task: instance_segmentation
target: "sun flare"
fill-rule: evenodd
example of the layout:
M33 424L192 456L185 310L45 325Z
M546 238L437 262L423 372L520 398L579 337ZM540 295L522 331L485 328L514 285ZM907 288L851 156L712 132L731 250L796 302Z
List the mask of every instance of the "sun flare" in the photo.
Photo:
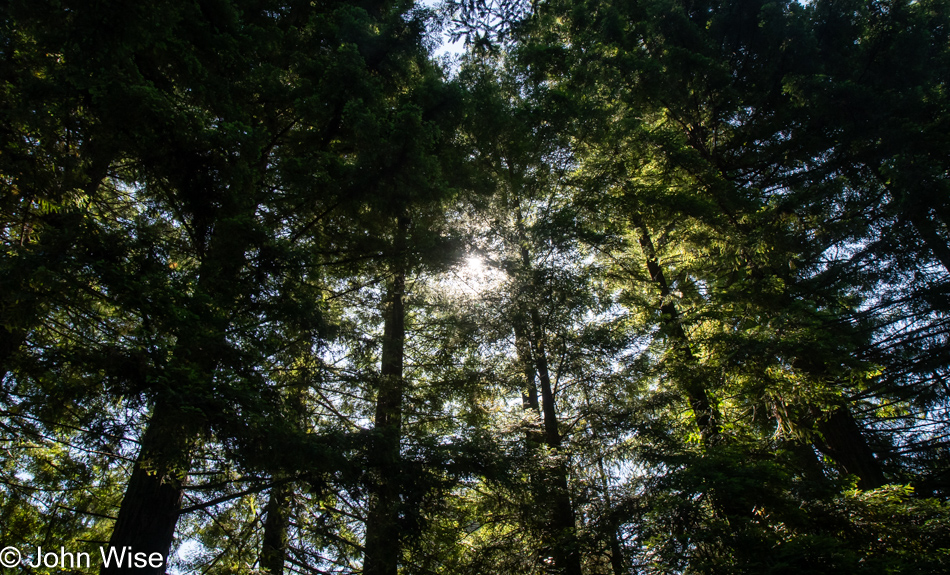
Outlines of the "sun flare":
M462 272L466 275L480 276L484 274L486 270L484 261L481 257L472 255L474 256L468 256L464 261Z
M472 254L465 257L454 267L449 271L444 280L446 289L450 292L467 297L477 296L499 286L505 276L504 272L489 263L484 257Z

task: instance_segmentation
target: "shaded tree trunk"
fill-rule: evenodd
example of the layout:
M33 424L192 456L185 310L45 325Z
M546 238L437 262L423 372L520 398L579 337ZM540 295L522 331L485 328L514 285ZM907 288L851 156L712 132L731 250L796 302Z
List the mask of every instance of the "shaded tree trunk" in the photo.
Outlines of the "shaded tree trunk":
M288 543L287 532L289 525L288 505L292 491L292 486L285 484L273 486L270 492L266 509L266 513L260 558L260 566L262 570L270 575L282 575L284 571L284 565Z
M560 461L552 471L549 494L553 503L553 516L552 527L555 535L553 552L556 564L560 571L566 575L581 575L582 571L576 531L576 519L570 493L566 465ZM561 449L562 440L558 427L558 420L543 338L541 334L537 309L531 309L531 317L535 328L534 353L540 387L542 417L544 425L545 439L547 446L557 451Z
M541 417L543 429L541 433L528 432L527 440L530 445L542 442L554 450L560 450L562 440L559 432L553 391L543 342L535 335L528 337L522 322L515 320L516 345L526 378L526 390L523 394L524 408L533 410ZM540 501L546 501L551 513L548 528L552 535L551 541L546 542L550 547L559 572L569 575L580 575L582 571L576 532L576 519L570 495L566 466L560 462L537 482L543 492L537 494ZM537 326L538 317L537 310L531 310L532 324ZM540 382L540 402L537 383ZM539 333L534 329L533 334Z
M10 361L13 356L20 348L25 340L26 334L25 330L19 329L10 329L0 326L0 382L5 378L11 367Z
M288 548L288 530L291 522L290 507L294 493L294 486L287 478L276 481L270 491L266 508L259 563L262 570L270 575L283 575ZM306 400L304 391L302 387L290 391L287 398L298 423L301 427L305 427L307 420Z
M792 439L784 442L785 448L790 451L802 472L803 476L810 481L817 482L821 482L825 477L820 461L811 443L804 443L797 439Z
M646 266L651 279L659 288L662 300L660 309L662 322L670 338L673 350L678 354L687 366L698 367L699 363L693 354L688 337L681 323L678 309L670 299L671 289L657 258L656 251L647 227L638 215L634 214L631 219L639 232L639 242L646 258ZM694 415L694 419L705 443L712 441L720 434L720 417L717 406L711 401L704 385L692 375L686 374L685 380L681 382Z
M844 473L856 475L859 479L858 488L866 490L882 487L886 481L882 470L852 414L846 407L842 407L819 419L817 426L822 438L814 443L817 449L832 459Z
M937 226L933 220L926 214L914 213L909 218L912 224L926 245L948 273L950 273L950 247L945 239L940 237Z
M166 367L169 380L177 380L174 390L158 388L151 419L143 438L137 462L130 478L110 540L110 546L119 550L128 547L134 552L161 553L166 559L173 539L194 447L209 424L208 415L217 415L214 381L221 354L229 348L226 335L231 321L227 312L241 296L241 282L235 281L245 263L248 233L246 225L240 218L256 209L253 186L246 186L243 194L236 194L221 211L218 223L212 232L210 223L206 230L211 236L198 273L197 292L208 298L193 298L195 314L201 320L178 330L171 367ZM103 566L100 573L106 575L133 573L163 573L164 569ZM185 401L198 403L197 409L183 409ZM191 188L186 191L191 194L205 193L201 188Z
M562 443L558 422L555 400L546 354L543 328L537 307L533 303L528 306L527 321L515 320L516 347L523 364L527 381L527 394L526 403L531 409L538 410L542 420L544 443L553 450L559 451ZM540 499L550 501L551 514L549 527L552 537L548 542L558 571L566 575L582 575L581 557L576 531L576 519L571 499L566 465L559 461L548 477L541 478L540 484L543 491ZM516 206L516 225L521 246L520 253L524 269L531 270L531 262L527 247L527 235L524 227L520 206Z
M916 205L900 187L892 185L882 173L880 167L870 164L866 164L875 177L891 197L892 201L898 204L913 227L927 247L948 273L950 273L950 247L947 240L941 237L938 231L938 226L931 217L929 212L933 209L935 216L941 219L945 227L949 225L945 206L924 204Z
M607 523L603 533L609 544L608 555L613 575L621 575L626 573L626 560L620 534L620 524L621 520L610 493L610 483L602 455L596 458L598 474L603 492L604 502L608 511L606 515ZM585 406L588 412L593 412L593 408L590 402L589 390L585 387L583 391ZM592 430L595 442L601 442L603 439L597 431Z
M195 433L190 427L187 415L159 401L155 406L142 441L142 445L125 493L109 544L117 552L145 553L149 555L158 552L167 561L181 507ZM136 567L124 561L121 565L102 563L100 575L147 574L161 574L165 572L165 564L159 567Z
M522 405L525 410L530 409L540 414L540 406L536 381L536 371L534 365L534 360L531 351L531 345L528 339L524 322L517 318L514 323L515 343L519 361L524 372L526 384L525 388L522 393Z
M608 536L610 540L610 562L613 575L622 575L627 572L625 565L627 560L624 555L623 548L620 538L618 521L612 518L610 522ZM612 507L608 497L607 503L608 507Z
M403 366L404 360L405 324L404 294L406 273L402 261L396 264L393 278L388 290L384 323L381 365L374 424L375 435L370 458L372 480L366 529L363 575L396 575L401 554L399 520L400 508L400 445L402 426L402 410L404 394ZM400 216L396 242L397 258L402 259L408 225L408 219Z

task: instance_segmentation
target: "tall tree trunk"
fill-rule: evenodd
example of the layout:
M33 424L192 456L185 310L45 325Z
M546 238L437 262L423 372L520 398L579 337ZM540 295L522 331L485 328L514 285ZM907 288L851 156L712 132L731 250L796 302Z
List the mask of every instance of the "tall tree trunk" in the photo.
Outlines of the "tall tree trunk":
M157 552L167 561L180 511L186 478L189 469L195 431L190 427L188 414L157 401L142 441L142 445L125 493L109 544L118 554L124 550L134 553L144 552L149 555ZM134 567L125 561L119 566L114 561L108 566L103 563L100 575L149 574L159 575L165 573L165 565L158 567Z
M940 237L937 226L928 214L916 213L910 215L910 221L926 245L948 273L950 273L950 247L945 239Z
M519 361L525 376L526 385L522 393L522 404L524 409L530 409L540 414L540 405L536 381L536 371L534 365L534 361L531 350L531 345L526 333L526 329L524 323L521 319L516 319L514 323L515 343Z
M528 323L515 319L516 347L525 369L527 381L527 406L540 411L543 427L543 439L545 444L554 451L560 451L562 440L559 430L554 394L547 361L543 328L538 310L534 303L529 303L527 313ZM570 495L567 467L560 461L540 483L545 491L540 499L550 501L551 517L549 527L553 537L549 542L558 572L567 575L582 575L581 557L576 532L576 519ZM519 204L516 208L516 224L520 245L521 263L525 270L531 270L531 261L527 246L527 236ZM533 379L537 375L537 385ZM540 390L540 403L537 397Z
M814 482L822 482L825 478L824 473L818 457L812 444L803 442L798 439L789 439L783 442L785 448L791 453L798 465L804 477L808 480Z
M626 571L626 562L622 542L620 538L619 521L610 492L610 482L602 456L598 455L597 460L597 468L607 512L607 525L603 532L609 543L609 559L613 575L623 575ZM583 396L587 412L594 412L590 400L589 389L585 386L583 390ZM600 443L602 438L597 430L592 430L594 442Z
M288 545L288 531L290 524L290 505L294 492L293 484L283 480L277 480L276 484L271 488L265 512L264 531L262 538L259 562L261 569L270 575L283 575ZM297 424L304 428L307 423L306 399L303 386L290 390L286 399L296 417Z
M911 206L903 209L906 216L926 246L949 274L950 272L950 247L947 240L941 237L938 231L938 227L930 216L931 207L943 221L944 226L950 226L947 217L946 210L941 206L921 205ZM898 204L913 204L906 192L897 187L893 186L881 171L880 167L870 164L866 164L875 177L891 197L892 201Z
M540 418L541 412L540 403L536 381L537 375L530 341L527 335L527 329L523 318L519 317L514 320L515 346L519 362L525 377L525 386L522 392L522 407L524 411L533 413ZM532 426L527 429L525 436L527 446L532 450L544 442L544 433Z
M567 469L563 462L559 462L552 471L549 494L554 505L552 527L555 533L554 550L555 563L559 570L566 575L581 575L582 571L580 555L576 532L576 519L569 489ZM544 425L545 441L548 447L556 451L560 451L562 440L559 430L554 394L549 373L543 336L539 315L536 308L532 308L530 312L534 329L533 348L540 388L542 415Z
M658 286L661 296L661 320L670 338L673 349L690 368L697 367L699 363L693 354L688 337L682 326L678 310L670 299L671 291L669 284L659 263L655 248L648 230L639 215L634 214L631 219L639 231L639 242L646 258L646 265L652 281ZM687 375L686 380L681 382L694 415L694 419L705 443L712 441L720 434L720 415L717 407L710 399L704 385L692 375Z
M240 282L235 281L245 263L248 231L239 217L252 213L256 205L245 198L236 198L221 214L201 263L198 275L197 292L207 297L210 303L196 302L201 320L200 329L181 329L172 355L175 369L169 369L169 377L183 379L176 390L159 389L150 420L110 540L110 546L119 550L130 548L132 552L161 553L166 559L173 539L194 448L209 421L192 410L184 410L181 402L195 399L180 395L191 386L201 394L213 395L213 381L220 361L219 352L228 347L226 334L230 326L228 312L240 296ZM164 569L103 566L100 574L163 573ZM253 188L248 188L247 197L253 197ZM188 190L196 195L204 190Z
M860 477L859 486L863 489L869 489L883 485L884 479L880 468L849 411L845 408L841 408L829 416L819 420L819 430L825 438L823 442L816 442L815 446L831 458L847 473L852 473ZM640 231L640 243L647 257L647 267L652 279L660 288L664 300L661 311L676 346L680 344L681 353L690 362L696 361L690 350L687 337L679 321L677 308L668 300L670 289L657 260L655 250L647 229L638 216L633 221ZM686 390L702 435L707 442L720 433L718 410L710 402L704 389L695 382Z
M542 419L543 429L540 433L529 431L527 435L529 446L542 442L555 451L560 449L562 441L558 427L556 409L544 344L536 337L537 329L529 337L523 322L515 320L515 336L516 348L526 376L526 391L522 393L524 408L533 410ZM570 494L566 466L559 462L545 477L539 477L537 483L544 492L538 494L538 500L550 505L550 520L547 527L553 536L546 543L550 546L559 572L569 575L578 575L582 574L576 531L576 520ZM537 325L538 318L537 310L531 310L532 325ZM540 382L540 401L536 380Z
M11 367L10 360L13 356L20 348L25 340L26 335L26 331L22 329L9 329L0 325L0 382L5 378Z
M292 485L283 484L272 487L266 508L266 513L260 558L260 568L269 575L283 575L287 546L287 531L289 524L289 517L287 508L292 490Z
M613 575L622 575L627 572L625 566L626 562L620 536L618 521L613 516L612 504L608 493L606 501L608 507L611 513L608 536L610 545L610 562ZM601 472L603 473L603 465L600 459ZM605 487L606 490L606 481L604 481Z
M882 470L852 414L846 407L841 407L820 419L817 426L822 438L814 443L817 448L835 462L844 473L856 475L859 479L858 487L865 490L881 487L886 481Z
M402 409L404 393L403 367L404 359L405 325L404 294L406 272L402 260L408 225L408 218L400 217L396 241L397 263L387 295L379 386L376 403L374 443L370 457L372 484L367 518L363 570L363 575L396 575L401 554L400 532L398 523L400 500L400 445L402 426Z
M546 442L549 447L557 449L561 447L561 437L559 432L557 415L552 385L547 361L543 328L541 324L539 312L534 306L529 310L533 329L533 354L535 359L540 387L541 405Z

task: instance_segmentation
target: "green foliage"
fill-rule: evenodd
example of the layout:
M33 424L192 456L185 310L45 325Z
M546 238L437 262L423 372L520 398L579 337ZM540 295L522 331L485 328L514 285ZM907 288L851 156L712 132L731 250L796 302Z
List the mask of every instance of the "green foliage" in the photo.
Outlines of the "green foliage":
M183 488L176 547L194 552L176 566L205 573L260 573L266 568L265 542L285 541L285 571L361 573L380 493L389 493L399 573L943 573L950 569L947 427L950 118L946 86L950 63L950 5L944 0L448 2L440 8L470 45L452 79L427 54L424 36L435 12L404 2L212 1L141 3L118 10L108 1L8 1L0 10L0 517L7 545L76 548L109 540L120 511L134 506L136 476ZM405 336L392 336L393 287L401 282Z

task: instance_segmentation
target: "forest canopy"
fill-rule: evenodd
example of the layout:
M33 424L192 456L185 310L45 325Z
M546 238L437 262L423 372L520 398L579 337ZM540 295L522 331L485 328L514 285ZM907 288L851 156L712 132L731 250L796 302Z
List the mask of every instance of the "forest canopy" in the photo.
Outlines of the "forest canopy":
M950 0L447 0L443 1L161 0L118 4L104 0L9 0L0 9L0 572L406 575L832 574L941 574L950 567ZM106 560L109 549L160 558L158 563ZM441 41L461 40L462 53L436 56ZM66 551L92 560L67 565Z

